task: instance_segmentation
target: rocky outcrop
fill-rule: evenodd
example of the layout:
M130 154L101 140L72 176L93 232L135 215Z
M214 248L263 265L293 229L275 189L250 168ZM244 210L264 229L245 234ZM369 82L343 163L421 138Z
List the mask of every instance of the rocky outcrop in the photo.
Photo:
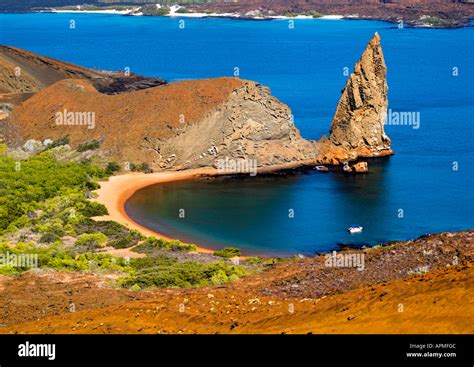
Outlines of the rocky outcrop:
M330 141L337 146L341 146L347 150L354 150L367 156L391 153L390 140L384 131L384 124L388 107L386 75L386 67L378 34L376 33L370 42L359 61L355 65L354 72L348 80L340 98L330 130Z
M362 161L353 165L353 171L357 173L363 173L368 172L368 163L363 161Z
M204 167L224 168L227 173L241 172L236 164L250 165L262 172L318 165L347 167L346 172L366 172L368 166L359 162L366 158L392 154L390 142L384 131L384 119L387 108L386 70L378 34L376 34L357 64L344 89L331 126L329 139L325 136L318 141L310 141L302 138L292 119L290 109L271 94L269 89L255 82L233 78L222 78L185 81L115 94L101 92L97 78L64 79L44 88L14 109L9 118L11 130L25 140L61 139L68 136L71 147L93 140L100 142L100 152L126 167L125 163L146 163L154 170L179 170ZM93 117L87 124L74 122L77 114ZM72 116L72 123L58 123L58 114L62 121ZM133 78L122 83L133 86ZM73 65L66 70L75 70ZM32 59L41 60L40 56Z
M217 167L220 161L228 159L233 161L246 160L254 160L258 168L315 160L317 151L315 142L304 140L292 121L290 108L271 95L268 88L251 81L242 81L241 85L230 93L226 101L211 111L202 119L198 123L184 126L176 135L166 140L155 139L146 141L145 148L152 149L158 153L156 164L162 169L182 169L209 166Z
M317 143L303 139L292 121L290 108L272 96L268 88L254 82L232 78L213 79L185 81L145 90L116 95L106 95L99 93L90 82L83 80L63 80L43 90L14 109L11 118L23 139L60 139L67 135L73 148L89 140L101 140L101 150L108 152L110 159L122 163L147 163L155 170L178 170L202 167L217 167L222 160L250 162L260 169L287 165L296 166L306 164L317 159ZM56 124L56 114L72 113L78 111L93 113L94 122L92 126Z

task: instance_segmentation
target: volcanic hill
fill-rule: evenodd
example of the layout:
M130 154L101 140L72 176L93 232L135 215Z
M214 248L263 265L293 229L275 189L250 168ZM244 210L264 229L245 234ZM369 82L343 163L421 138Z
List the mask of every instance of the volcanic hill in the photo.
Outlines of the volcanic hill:
M146 163L155 171L188 169L202 167L216 167L219 160L256 160L260 172L315 165L346 166L347 171L358 170L357 162L366 158L393 154L383 128L388 103L386 95L386 70L379 35L375 34L357 64L344 89L332 123L330 140L324 136L320 141L304 140L293 123L290 108L271 95L269 89L255 82L233 78L193 80L153 86L144 78L139 88L133 83L123 82L120 90L110 93L111 86L117 83L116 75L93 71L11 48L3 48L2 74L9 76L3 87L5 91L21 93L31 91L36 93L14 108L4 125L14 128L23 141L69 138L72 146L95 140L100 142L102 152L117 162ZM93 126L73 123L58 123L58 116L67 116L72 113L93 115ZM27 71L18 78L7 70L18 64Z

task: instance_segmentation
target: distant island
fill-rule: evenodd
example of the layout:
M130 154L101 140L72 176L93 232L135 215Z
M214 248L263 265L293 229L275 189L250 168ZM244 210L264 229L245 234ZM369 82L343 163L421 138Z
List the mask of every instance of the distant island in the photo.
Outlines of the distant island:
M220 0L206 1L186 1L176 2L153 0L134 1L132 6L129 1L113 0L89 0L86 4L77 2L77 0L28 0L26 1L11 1L7 3L0 4L0 12L21 12L40 11L69 12L73 11L88 12L101 12L140 16L223 17L242 19L253 19L257 20L290 18L308 19L312 18L345 19L376 19L396 23L400 26L446 28L468 26L470 19L474 18L474 3L469 0L464 0L457 2L446 0L436 0L414 1L409 0L393 1L385 1L377 0L362 2L353 0L347 1L339 1L323 0L317 1L289 0L268 1L262 0L253 1L243 0L229 2Z

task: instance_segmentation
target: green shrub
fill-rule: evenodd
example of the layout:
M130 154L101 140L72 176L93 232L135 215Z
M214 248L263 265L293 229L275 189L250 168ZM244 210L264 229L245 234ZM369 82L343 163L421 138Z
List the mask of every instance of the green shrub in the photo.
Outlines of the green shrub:
M63 236L64 234L63 223L59 218L52 218L40 223L36 224L32 229L34 232L38 232L43 234L50 233L48 234L53 234L59 237Z
M449 20L441 18L433 17L426 17L421 19L423 23L436 24L442 24L449 23Z
M130 275L120 279L120 284L127 288L139 286L141 288L160 287L188 287L212 285L235 280L241 276L245 275L245 271L239 266L231 266L227 265L223 262L203 263L193 262L178 262L177 260L164 257L148 257L144 258L131 260L131 267L136 270Z
M140 8L140 13L141 11L144 15L155 16L164 16L169 14L170 13L170 9L165 7L159 8L157 8L155 4L148 4L141 7Z
M144 162L139 164L130 163L130 170L133 172L137 172L152 173L153 171L150 167L148 163Z
M60 196L60 199L54 200L48 209L52 212L60 212L59 207L65 208L74 206L86 216L104 215L106 211L104 207L96 203L90 203L85 196L89 189L96 187L92 182L92 178L101 178L106 177L105 171L99 169L88 164L79 164L71 162L62 162L55 159L54 155L49 152L44 152L19 163L9 156L0 156L0 233L21 217L38 210L48 207L47 200Z
M249 257L244 260L245 264L253 265L251 264L258 265L262 265L267 267L275 265L275 264L280 262L287 261L287 259L283 258L269 258L253 257Z
M214 252L214 255L217 256L225 258L231 258L236 256L240 256L240 250L239 248L231 247L226 247L221 250Z
M0 275L4 276L15 275L19 273L19 270L16 268L12 266L0 266Z
M108 237L109 241L106 245L116 248L127 248L136 244L144 238L137 230L128 230L125 226L113 221L96 221L89 218L85 218L76 224L75 225L75 229L77 233L87 233L91 234L96 233L102 233Z
M132 230L124 236L119 239L114 240L109 243L109 245L117 249L126 248L136 245L139 241L143 239L143 237L139 232L135 230Z
M53 233L48 233L50 232L42 234L42 235L39 240L40 243L52 243L57 241L61 238L57 235Z
M108 240L107 236L102 233L96 233L92 234L83 234L79 235L74 245L82 251L91 251L105 246Z
M76 150L79 152L84 152L90 150L94 150L99 148L101 143L99 140L89 140L91 141L87 141L78 145Z
M82 271L86 270L99 271L116 271L129 273L135 270L129 265L127 260L119 257L115 257L109 254L97 254L88 252L78 255L70 249L65 249L58 241L47 247L38 247L32 243L20 243L15 246L11 246L4 242L0 242L0 254L4 254L8 252L17 255L21 254L38 255L38 267L61 271ZM20 268L8 266L0 266L0 275L13 275L30 269L28 268Z
M309 12L305 12L304 15L313 17L314 18L319 18L324 16L324 14L316 11L307 11Z
M69 144L70 141L69 136L65 136L65 137L55 140L50 144L48 145L47 149L51 149L57 147Z
M105 171L108 175L112 175L115 171L116 172L120 171L120 166L115 162L108 162L107 166L106 167Z
M83 233L92 233L101 232L108 236L110 240L120 238L125 235L129 232L127 228L118 223L114 221L96 221L90 218L86 218L82 221L76 225L77 230Z
M141 288L138 284L135 284L129 288L131 289L129 290L133 291L137 291L141 290Z
M79 213L86 217L91 217L107 215L108 213L107 209L104 205L99 203L86 200L84 200L76 203L74 207L76 208Z
M197 250L196 245L192 244L187 244L182 242L178 240L167 240L160 238L156 238L151 236L146 238L144 242L135 248L135 252L141 252L146 253L151 250L174 251L181 251L192 252Z

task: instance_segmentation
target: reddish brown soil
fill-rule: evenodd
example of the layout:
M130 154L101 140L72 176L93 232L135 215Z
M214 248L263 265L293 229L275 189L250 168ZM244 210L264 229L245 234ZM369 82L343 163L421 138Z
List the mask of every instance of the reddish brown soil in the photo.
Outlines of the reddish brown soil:
M72 303L76 311L85 310L90 308L103 307L149 296L152 293L131 293L124 289L114 289L107 285L109 280L90 273L74 273L47 271L29 272L17 277L0 277L0 325L28 322L47 317L55 316L69 311Z
M250 333L474 333L474 268L472 258L472 231L423 237L418 240L392 247L372 250L373 254L366 253L366 270L360 273L355 269L320 269L321 257L283 262L260 274L244 278L237 282L212 287L192 289L168 289L133 292L104 287L104 278L87 275L57 273L52 275L25 274L19 277L4 277L0 285L3 289L0 304L4 317L2 323L8 325L0 329L4 333ZM407 274L408 269L425 262L432 271L422 275ZM462 262L458 265L445 264L454 252ZM76 304L76 312L69 312L70 301Z
M0 82L0 92L7 93L15 93L36 92L62 79L69 78L100 78L102 74L91 70L50 58L37 55L24 50L13 47L0 46L0 68L2 75Z
M22 94L22 101L28 96L24 93L34 93L59 81L65 79L83 79L90 80L99 91L109 94L114 94L139 89L143 89L154 86L164 84L163 80L156 78L148 78L136 75L125 76L120 73L113 73L90 69L79 66L55 59L35 54L28 51L13 47L4 46L0 46L0 93ZM15 103L15 98L11 100Z
M167 290L154 297L130 302L124 301L124 294L118 291L107 291L103 289L90 294L84 301L91 302L85 311L68 312L66 303L60 316L47 317L39 321L13 325L0 329L4 333L200 333L437 333L472 333L474 322L474 268L469 265L439 270L426 275L357 289L340 295L316 299L281 298L262 296L244 280L230 287L184 290ZM38 295L36 290L30 297ZM73 286L68 290L77 291Z
M72 146L91 139L103 139L102 148L118 161L141 162L151 160L157 155L140 150L144 138L148 136L159 137L163 139L174 135L173 130L181 128L187 124L192 124L198 121L214 108L225 101L233 90L241 85L241 81L232 77L179 82L152 88L115 95L108 95L97 92L89 81L73 79L62 80L39 92L15 108L10 119L18 128L19 134L25 139L58 139L68 135ZM89 130L87 126L65 126L56 124L56 114L65 110L69 112L95 112L95 128ZM145 159L149 153L149 159Z

